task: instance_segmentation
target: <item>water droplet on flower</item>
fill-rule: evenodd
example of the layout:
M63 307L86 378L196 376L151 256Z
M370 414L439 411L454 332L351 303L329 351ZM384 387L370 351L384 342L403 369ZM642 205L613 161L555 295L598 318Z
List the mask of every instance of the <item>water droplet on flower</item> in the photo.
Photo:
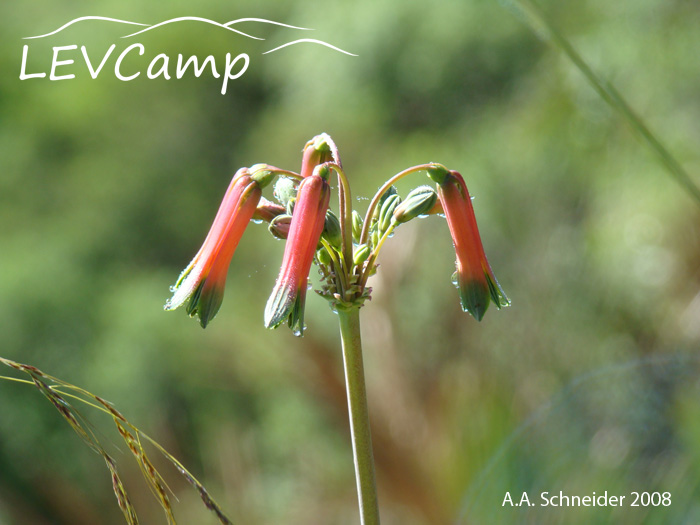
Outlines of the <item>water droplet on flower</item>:
M457 271L456 271L452 274L451 279L452 284L456 286L457 287L459 287L458 278L459 276Z
M255 224L262 224L264 221L261 219L251 219L251 223L252 222Z

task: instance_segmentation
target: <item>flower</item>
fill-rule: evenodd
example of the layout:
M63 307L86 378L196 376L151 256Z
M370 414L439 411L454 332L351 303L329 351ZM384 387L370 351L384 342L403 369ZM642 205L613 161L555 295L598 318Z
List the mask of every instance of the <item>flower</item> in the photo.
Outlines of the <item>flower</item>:
M265 309L264 320L266 328L275 328L286 320L296 336L303 335L304 326L303 317L309 271L320 239L323 231L330 199L330 187L326 179L328 171L321 175L322 169L316 169L313 174L303 179L299 186L279 275Z
M456 251L456 274L453 279L459 290L462 308L467 311L478 321L482 319L492 299L497 308L508 306L510 302L496 279L485 255L467 187L461 175L455 171L448 171L443 168L429 169L429 174L438 184L438 197L443 208Z
M246 167L238 170L231 181L209 232L202 246L194 258L181 274L172 289L173 295L165 306L165 310L173 310L187 303L187 312L191 317L198 316L201 325L204 329L218 311L222 302L227 274L231 259L246 227L255 214L257 205L261 198L262 188L266 184L270 173L254 166L252 174Z
M335 145L331 138L327 134L323 133L316 136L305 144L303 151L302 164L300 174L303 178L311 176L316 166L328 161L337 161L333 153Z

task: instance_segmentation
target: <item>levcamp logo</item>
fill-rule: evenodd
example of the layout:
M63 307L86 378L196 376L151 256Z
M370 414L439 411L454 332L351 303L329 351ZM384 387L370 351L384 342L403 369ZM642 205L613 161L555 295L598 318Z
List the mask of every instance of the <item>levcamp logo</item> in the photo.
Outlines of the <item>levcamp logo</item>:
M207 70L212 77L222 79L221 94L226 94L229 81L240 78L248 69L250 62L250 54L240 53L235 56L228 51L224 58L218 61L214 55L208 55L201 63L196 55L186 57L182 54L172 57L165 53L159 53L150 61L145 71L135 70L127 70L123 63L128 56L135 54L143 56L147 48L140 42L132 42L134 37L170 24L186 21L194 21L215 26L247 38L261 41L265 39L247 33L235 28L236 25L246 23L246 27L257 24L270 24L292 30L310 31L310 29L259 18L244 18L222 23L199 17L185 17L175 18L152 25L99 16L87 16L74 19L49 33L23 38L29 40L50 38L72 25L91 20L98 20L118 24L143 27L138 30L122 36L124 43L113 43L102 56L88 49L87 45L81 45L79 54L77 44L54 46L48 78L49 82L74 79L78 75L89 74L92 79L97 79L103 71L111 71L118 80L126 82L134 80L144 73L149 80L161 77L168 80L174 77L178 79L183 78L191 67L191 74L198 78ZM28 72L28 58L32 52L31 43L23 45L19 80L44 79L48 76L46 71ZM320 45L350 56L357 56L321 40L306 38L291 41L260 53L263 55L275 52L281 49L300 44L311 44ZM78 65L81 55L85 68ZM114 57L113 66L109 64Z

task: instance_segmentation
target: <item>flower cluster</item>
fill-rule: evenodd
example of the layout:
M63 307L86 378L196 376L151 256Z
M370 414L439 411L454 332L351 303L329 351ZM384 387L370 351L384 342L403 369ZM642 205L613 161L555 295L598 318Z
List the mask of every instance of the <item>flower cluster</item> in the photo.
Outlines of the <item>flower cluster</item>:
M390 178L379 190L371 202L364 218L351 208L350 189L335 145L329 135L321 134L307 143L303 151L300 174L262 164L240 169L234 176L203 245L172 288L173 295L164 308L170 311L185 304L188 315L198 317L202 327L206 327L221 305L229 264L246 227L251 220L267 222L273 236L286 241L279 275L265 309L264 322L266 327L274 328L286 322L296 335L304 335L304 310L309 273L313 262L318 266L321 277L320 295L328 300L333 309L359 308L372 293L366 282L376 270L379 251L398 226L415 218L444 213L451 233L456 253L455 283L458 287L462 308L480 322L491 300L498 309L510 304L494 275L484 253L469 193L461 175L435 163L414 166ZM437 185L437 190L429 186L419 186L402 199L393 184L399 179L419 171L425 172ZM339 210L337 215L329 208L331 193L329 178L334 171L338 176ZM273 192L278 203L262 198L262 190L276 179Z

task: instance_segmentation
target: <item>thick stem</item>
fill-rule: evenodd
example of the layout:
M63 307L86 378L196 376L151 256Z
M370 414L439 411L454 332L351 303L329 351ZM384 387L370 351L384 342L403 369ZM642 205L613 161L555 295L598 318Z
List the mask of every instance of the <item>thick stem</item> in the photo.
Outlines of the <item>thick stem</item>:
M344 364L353 452L361 520L361 525L376 525L380 523L371 439L364 375L361 341L359 313L359 308L353 308L349 310L339 310L338 314L339 318Z

